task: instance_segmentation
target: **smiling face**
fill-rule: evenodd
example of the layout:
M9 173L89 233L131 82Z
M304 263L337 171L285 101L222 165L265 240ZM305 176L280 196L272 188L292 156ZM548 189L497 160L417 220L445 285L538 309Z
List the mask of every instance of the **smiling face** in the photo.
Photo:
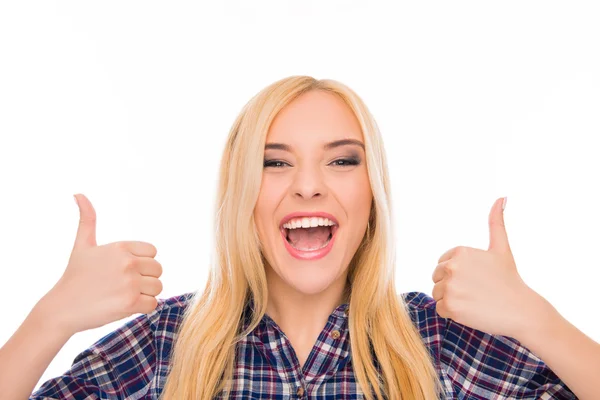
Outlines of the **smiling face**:
M350 108L335 94L314 90L303 94L281 110L274 120L267 135L264 155L265 163L259 196L254 211L254 215L264 255L268 263L266 272L269 287L287 291L291 290L308 295L344 288L348 266L364 236L371 207L372 195L365 160L364 142L359 124Z

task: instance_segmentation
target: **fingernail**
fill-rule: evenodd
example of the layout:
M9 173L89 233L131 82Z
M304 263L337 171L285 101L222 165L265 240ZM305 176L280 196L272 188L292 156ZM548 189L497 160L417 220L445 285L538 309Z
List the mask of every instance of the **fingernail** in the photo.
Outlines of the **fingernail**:
M507 197L504 197L503 199L502 210L504 210L506 205L507 199Z
M78 203L77 199L75 195L73 195L74 198L77 205L78 205Z

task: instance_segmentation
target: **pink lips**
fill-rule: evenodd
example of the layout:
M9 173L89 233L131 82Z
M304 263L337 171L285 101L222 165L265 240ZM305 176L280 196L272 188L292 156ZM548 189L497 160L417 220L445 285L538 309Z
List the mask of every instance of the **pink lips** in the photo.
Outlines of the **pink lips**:
M338 229L338 220L329 213L321 212L296 212L286 215L282 220L280 226L281 235L285 246L289 253L294 257L301 260L314 260L322 258L328 254L331 250L336 237L336 233ZM283 227L283 224L296 217L317 217L328 218L336 224L332 226L332 237L324 248L308 251L301 251L291 246L286 237L286 231Z

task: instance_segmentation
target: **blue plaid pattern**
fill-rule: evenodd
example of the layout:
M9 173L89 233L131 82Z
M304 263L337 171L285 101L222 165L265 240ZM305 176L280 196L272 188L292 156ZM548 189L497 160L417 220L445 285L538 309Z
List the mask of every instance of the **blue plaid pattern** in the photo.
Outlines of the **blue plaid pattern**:
M431 353L444 388L443 399L578 399L571 390L537 357L513 338L488 334L440 317L436 312L434 299L420 291L401 294L407 305L411 318ZM102 338L75 358L70 369L61 376L48 380L31 396L29 400L56 399L158 399L164 385L169 364L169 358L185 308L190 304L192 293L159 300L156 310L149 314L136 317ZM269 316L265 315L258 326L237 346L232 391L228 399L299 399L322 400L345 399L365 399L353 374L347 316L348 303L337 306L330 316L305 363L301 368L287 337ZM250 321L246 312L243 327Z

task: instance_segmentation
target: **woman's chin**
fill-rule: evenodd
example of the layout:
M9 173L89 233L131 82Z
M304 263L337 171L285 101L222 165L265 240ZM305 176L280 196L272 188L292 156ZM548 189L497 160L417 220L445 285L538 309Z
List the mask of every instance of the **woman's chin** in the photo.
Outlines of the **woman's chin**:
M335 283L339 271L329 271L325 270L313 271L309 271L296 269L294 270L289 270L284 272L285 276L284 280L287 285L297 292L307 295L315 295L324 291Z

